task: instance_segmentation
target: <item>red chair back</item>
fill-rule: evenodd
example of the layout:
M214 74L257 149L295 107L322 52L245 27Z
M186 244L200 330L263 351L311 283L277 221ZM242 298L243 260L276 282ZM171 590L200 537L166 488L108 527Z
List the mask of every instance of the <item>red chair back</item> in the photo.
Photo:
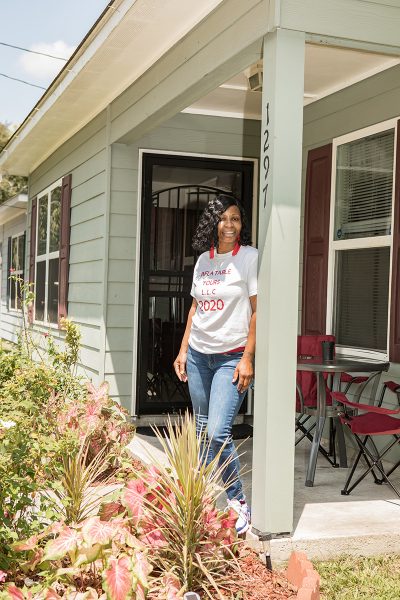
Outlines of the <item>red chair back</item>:
M335 335L299 335L297 341L297 358L307 358L311 357L315 359L322 359L322 349L321 342L326 341L331 341L335 342ZM304 406L316 406L317 402L317 378L315 373L307 371L297 371L297 383L302 393ZM328 389L326 391L326 404L331 406L332 402L331 394ZM301 409L301 404L298 392L296 394L296 409L298 413Z

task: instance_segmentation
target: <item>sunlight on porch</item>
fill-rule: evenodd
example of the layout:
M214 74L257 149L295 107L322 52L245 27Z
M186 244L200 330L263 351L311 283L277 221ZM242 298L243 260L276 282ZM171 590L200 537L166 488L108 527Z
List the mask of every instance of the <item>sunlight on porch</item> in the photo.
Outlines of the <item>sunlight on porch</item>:
M376 555L393 552L400 552L400 499L385 485L377 486L369 476L348 496L342 496L340 492L346 479L347 469L332 468L323 457L319 455L314 487L306 487L304 484L310 448L309 442L305 440L296 447L294 482L294 527L291 535L276 536L271 543L271 556L274 562L286 561L293 549L305 551L308 557L314 559L325 559L344 554L363 555ZM252 438L236 441L236 446L241 445L240 450L244 484L247 497L251 499L252 472ZM133 454L148 461L147 451L159 453L159 445L156 437L137 434L130 447ZM400 485L400 471L392 478L395 485ZM220 500L223 508L224 499ZM352 459L349 455L349 465Z

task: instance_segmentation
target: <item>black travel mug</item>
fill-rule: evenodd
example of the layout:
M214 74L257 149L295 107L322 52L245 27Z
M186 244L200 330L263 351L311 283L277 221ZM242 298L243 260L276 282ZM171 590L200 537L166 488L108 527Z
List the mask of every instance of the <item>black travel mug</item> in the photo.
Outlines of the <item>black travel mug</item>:
M335 343L332 341L323 341L321 342L322 350L322 357L324 362L328 361L332 361L334 358L334 353Z

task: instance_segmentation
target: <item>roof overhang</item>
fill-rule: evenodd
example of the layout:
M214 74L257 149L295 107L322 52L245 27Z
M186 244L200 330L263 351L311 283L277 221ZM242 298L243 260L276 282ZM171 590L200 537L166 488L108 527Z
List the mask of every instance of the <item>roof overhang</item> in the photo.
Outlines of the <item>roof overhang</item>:
M2 225L21 215L26 214L27 210L28 198L27 194L19 194L9 199L0 205L0 225Z
M109 141L131 141L176 113L189 107L196 109L196 103L242 70L261 58L262 37L269 31L282 27L306 32L306 40L324 51L329 46L365 53L359 69L344 79L339 77L325 82L321 93L319 80L312 84L319 90L316 95L307 93L305 104L392 65L400 53L400 7L391 0L383 3L364 0L341 0L337 4L327 0L299 2L295 0L211 0L114 0L107 8L66 65L7 145L0 157L0 171L27 176L76 132L110 106ZM250 118L257 118L256 101L249 105L245 90L240 90L243 106L250 106ZM372 70L366 65L368 52L378 58ZM214 101L220 102L229 90L225 86ZM114 115L122 105L127 114ZM212 108L206 107L207 114L217 114ZM321 68L321 78L326 77L326 69ZM306 63L306 93L308 72ZM125 129L132 122L131 131Z
M224 0L167 0L113 0L37 104L10 140L0 157L0 171L12 174L27 175L69 138L108 106L122 92L136 80L173 46Z

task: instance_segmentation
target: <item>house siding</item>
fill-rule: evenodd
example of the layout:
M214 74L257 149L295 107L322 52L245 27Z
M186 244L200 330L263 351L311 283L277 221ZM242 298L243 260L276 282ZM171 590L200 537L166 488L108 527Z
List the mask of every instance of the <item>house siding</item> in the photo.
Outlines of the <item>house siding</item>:
M21 311L9 310L7 303L7 279L8 275L7 271L8 259L8 238L17 235L24 234L26 227L26 215L23 214L7 222L0 226L0 242L2 245L2 263L0 267L0 338L15 343L17 340L18 334L21 330L22 324L22 315Z
M187 114L179 114L132 145L113 144L111 162L110 234L109 243L107 307L107 332L105 366L105 377L110 383L110 393L119 397L123 405L131 412L133 352L135 341L135 324L137 219L138 213L139 149L148 150L253 158L259 158L260 136L260 123L256 121L243 121L238 119L211 117Z
M304 146L303 159L303 199L301 229L301 243L299 307L301 306L302 291L301 286L303 270L304 212L304 197L305 181L308 150L332 142L333 138L400 116L400 66L396 66L367 79L305 107L304 112L304 125L303 142ZM394 379L400 382L400 364L392 364L389 373L383 377L383 380ZM397 404L395 397L388 394L389 403ZM300 307L299 325L301 322L301 308Z
M82 336L79 368L80 373L97 383L102 379L104 368L103 364L104 328L103 314L104 276L104 259L106 239L105 225L108 159L106 138L106 112L103 112L63 145L30 175L30 199L34 197L51 184L69 173L72 173L71 217L69 282L68 303L68 317L79 325ZM62 339L62 333L55 327L52 331L56 338ZM35 329L39 332L46 331L46 326L35 324ZM27 238L27 248L29 248L30 231L28 227Z

